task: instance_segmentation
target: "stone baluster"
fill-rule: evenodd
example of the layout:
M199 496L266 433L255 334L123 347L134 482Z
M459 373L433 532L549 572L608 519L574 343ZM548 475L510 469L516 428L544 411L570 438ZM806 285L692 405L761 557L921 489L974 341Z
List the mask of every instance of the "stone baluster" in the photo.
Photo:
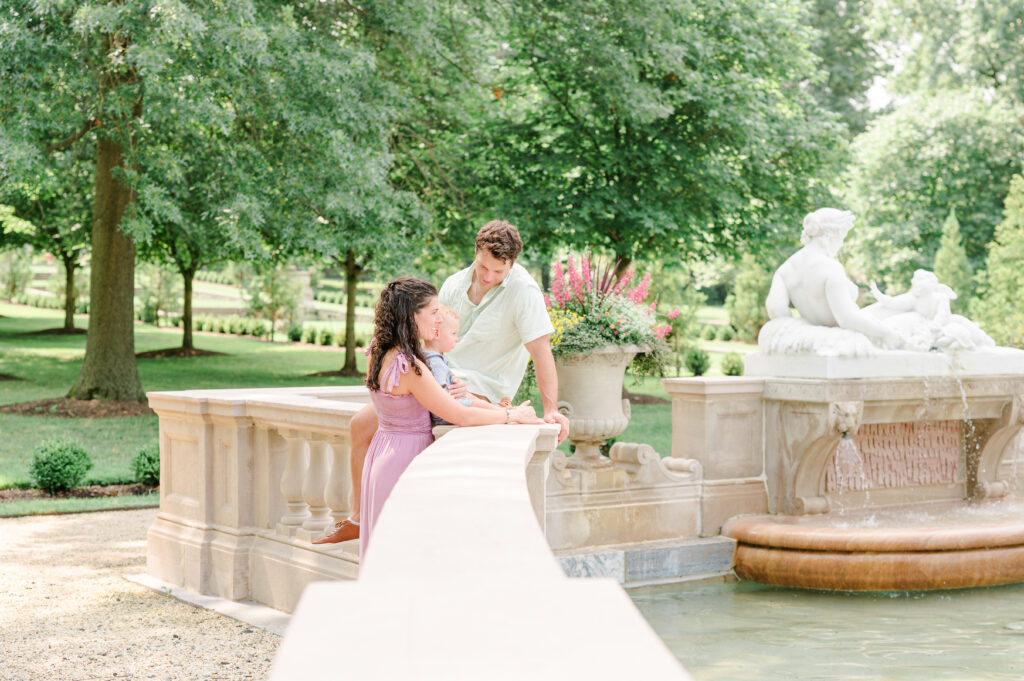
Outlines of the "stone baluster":
M289 429L280 431L281 436L287 441L287 457L284 471L281 481L281 491L287 506L287 513L282 517L277 529L279 533L291 536L300 527L309 515L309 508L303 497L303 488L308 460L306 438L298 431Z
M302 487L302 496L309 508L309 513L302 525L303 529L315 534L323 531L331 522L328 505L325 493L330 471L330 463L328 455L328 443L324 435L313 434L308 442L309 450L309 462Z
M325 492L326 502L330 509L334 522L338 522L348 517L351 509L352 482L349 469L351 442L349 435L343 435L330 438L328 444L332 453L332 465Z

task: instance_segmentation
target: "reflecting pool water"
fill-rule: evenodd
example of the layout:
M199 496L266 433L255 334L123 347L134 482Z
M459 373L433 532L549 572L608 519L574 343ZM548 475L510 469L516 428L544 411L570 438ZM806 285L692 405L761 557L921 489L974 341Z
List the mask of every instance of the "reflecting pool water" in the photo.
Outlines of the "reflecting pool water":
M951 679L955 680L1024 679L1024 584L952 591L851 594L786 589L745 582L708 582L632 590L630 595L643 614L696 681L878 679L911 680Z

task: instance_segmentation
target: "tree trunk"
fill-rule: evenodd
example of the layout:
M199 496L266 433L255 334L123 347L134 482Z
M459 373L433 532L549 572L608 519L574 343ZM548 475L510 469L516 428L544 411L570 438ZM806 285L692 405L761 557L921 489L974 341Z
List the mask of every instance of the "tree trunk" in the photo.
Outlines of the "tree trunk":
M356 263L354 252L350 249L347 254L345 265L346 295L345 352L345 362L341 373L348 375L358 375L358 370L356 366L355 339L355 330L357 290L357 285L362 268Z
M67 332L73 332L75 329L74 321L75 305L75 295L74 274L77 266L75 254L62 254L62 258L65 268L65 305L64 309L65 315L63 330Z
M137 369L134 347L133 301L134 297L134 243L119 228L120 221L132 198L130 188L113 178L112 172L123 162L120 142L102 137L97 141L97 164L93 217L89 322L85 357L78 377L68 396L80 399L105 399L125 401L141 401L144 396Z
M195 269L187 269L181 272L184 290L183 297L183 312L182 316L183 330L182 349L189 351L194 350L193 337L193 316L192 307L193 285L195 273Z
M622 255L618 255L615 268L615 275L617 279L622 277L630 267L632 260L629 256Z

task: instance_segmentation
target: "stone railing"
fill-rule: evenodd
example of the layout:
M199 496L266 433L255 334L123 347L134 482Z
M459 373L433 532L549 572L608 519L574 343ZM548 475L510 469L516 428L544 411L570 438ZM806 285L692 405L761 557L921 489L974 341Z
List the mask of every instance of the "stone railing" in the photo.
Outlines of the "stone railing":
M304 593L275 660L270 680L387 679L614 679L631 678L684 680L690 678L613 579L568 579L555 559L538 524L547 454L554 445L557 427L547 426L494 426L454 429L414 459L397 483L379 517L358 580L314 583Z

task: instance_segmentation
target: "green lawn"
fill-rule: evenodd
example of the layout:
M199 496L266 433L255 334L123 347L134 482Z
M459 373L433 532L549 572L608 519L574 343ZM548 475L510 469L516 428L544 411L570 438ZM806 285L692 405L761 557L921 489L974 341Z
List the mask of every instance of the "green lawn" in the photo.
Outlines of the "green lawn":
M217 388L358 384L360 378L318 377L310 374L341 369L345 352L337 348L317 348L196 332L194 341L198 348L226 353L222 356L164 359L140 359L137 365L145 391ZM93 419L68 419L0 414L0 487L29 483L29 466L34 448L42 441L58 435L69 435L88 448L95 464L88 477L106 483L128 481L132 477L131 462L139 448L157 439L157 417ZM24 380L0 380L0 405L63 396L74 383L84 355L85 335L20 335L25 333L60 326L61 312L0 303L0 373L12 375ZM180 330L137 324L136 348L137 352L180 346ZM78 318L77 325L85 329L88 319ZM360 368L365 366L365 357L357 355Z
M7 517L25 515L63 513L75 513L127 508L137 508L155 506L159 504L159 494L154 492L146 494L111 497L67 498L54 498L23 500L12 501L0 504L0 517Z

